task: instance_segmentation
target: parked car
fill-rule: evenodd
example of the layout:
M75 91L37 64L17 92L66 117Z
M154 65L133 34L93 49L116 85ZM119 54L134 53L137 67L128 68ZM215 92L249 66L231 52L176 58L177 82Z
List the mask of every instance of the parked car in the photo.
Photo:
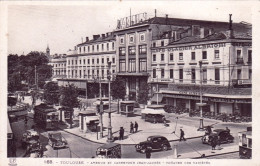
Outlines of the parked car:
M109 98L102 98L103 105L109 105ZM96 105L100 105L100 99L97 99L94 103L93 101L93 105L98 106Z
M35 153L39 152L40 148L40 144L39 140L30 140L27 145L27 154Z
M163 123L164 122L164 118L165 116L161 114L146 114L145 118L145 122L146 121L154 123Z
M29 143L30 145L30 141L34 140L37 141L39 140L39 136L38 132L32 129L30 130L28 130L24 133L23 134L22 141L21 139L22 143L22 147L26 148Z
M52 132L54 133L49 133L48 136L48 140L49 138L48 144L53 147L53 149L59 148L63 148L67 147L68 144L66 140L62 135L60 132Z
M234 137L231 135L229 130L221 129L214 129L212 133L208 135L204 135L202 138L202 143L205 144L211 144L211 142L215 136L216 137L219 138L220 143L230 143L234 141Z
M147 148L151 148L153 150L162 150L166 151L170 149L171 147L169 142L168 139L162 136L158 135L153 135L155 136L149 136L147 139L147 141L141 142L135 146L137 152L145 153L146 149Z

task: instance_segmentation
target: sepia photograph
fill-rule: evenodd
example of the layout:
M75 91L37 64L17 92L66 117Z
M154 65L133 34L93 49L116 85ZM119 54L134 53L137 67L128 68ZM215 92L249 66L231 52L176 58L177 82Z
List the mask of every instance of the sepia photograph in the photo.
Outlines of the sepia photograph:
M1 55L1 71L7 78L1 77L1 85L5 85L1 92L1 111L3 138L1 145L6 148L1 157L6 158L6 164L13 166L27 165L33 162L38 165L173 165L214 165L214 161L221 161L228 165L227 161L255 165L253 152L257 147L253 142L252 132L258 128L253 123L254 108L252 101L253 74L258 66L252 66L252 59L256 58L253 46L253 28L258 22L253 19L254 11L254 2L214 1L116 1L84 2L56 1L28 2L1 3L3 27L6 31L1 33Z

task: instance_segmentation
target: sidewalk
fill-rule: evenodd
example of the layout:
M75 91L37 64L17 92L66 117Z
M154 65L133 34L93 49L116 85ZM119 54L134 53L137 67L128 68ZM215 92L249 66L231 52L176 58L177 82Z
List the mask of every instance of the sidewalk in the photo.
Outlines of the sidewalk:
M141 119L141 116L136 115L132 117L127 117L124 115L113 113L111 123L112 121L112 128L113 136L115 137L119 137L119 130L121 126L125 129L124 136L124 140L117 140L113 141L116 143L125 144L138 144L139 142L146 141L147 137L154 135L159 135L164 136L170 141L179 140L180 133L180 129L183 129L185 133L185 138L188 139L193 138L200 137L204 135L204 131L197 131L197 128L195 127L185 125L177 123L177 118L176 120L169 123L169 127L165 127L162 123L156 123L156 124L148 122L145 122L144 119ZM107 134L108 116L105 112L105 114L103 114L103 125L105 129L103 132L103 138L101 138L97 139L97 133L95 132L89 132L85 133L81 131L80 131L79 127L75 127L71 129L67 129L65 125L59 125L59 127L66 131L75 135L77 135L87 139L93 142L100 143L106 143L107 139ZM138 131L139 132L134 133L130 133L130 122L137 122L139 126ZM175 131L175 133L171 132ZM77 112L76 110L75 113ZM99 132L98 135L99 137Z

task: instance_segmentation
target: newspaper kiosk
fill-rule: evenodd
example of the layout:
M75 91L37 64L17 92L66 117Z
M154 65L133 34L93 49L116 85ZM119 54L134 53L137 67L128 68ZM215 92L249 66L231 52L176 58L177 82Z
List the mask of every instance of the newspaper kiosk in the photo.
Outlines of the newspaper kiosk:
M135 101L121 101L120 104L120 108L121 112L120 110L121 115L126 115L127 117L132 114L134 113L134 107Z

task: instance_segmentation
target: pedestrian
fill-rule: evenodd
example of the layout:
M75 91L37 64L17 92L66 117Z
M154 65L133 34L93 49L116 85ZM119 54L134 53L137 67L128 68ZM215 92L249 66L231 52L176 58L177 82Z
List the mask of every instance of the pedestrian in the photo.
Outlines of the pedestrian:
M218 136L217 139L217 147L218 145L217 149L220 150L221 150L221 145L220 147L221 143L220 136Z
M132 122L130 124L130 133L133 133L134 131L133 127L134 129L134 126Z
M25 98L24 99L24 94L22 97L23 102Z
M178 141L182 141L182 140L186 141L186 139L184 137L185 134L183 130L181 128L180 131L180 140Z
M227 126L226 129L228 132L229 134L230 132L230 130Z
M39 157L42 158L44 153L44 150L42 144L40 144L39 149Z
M138 124L135 120L135 126L134 124L135 132L139 131L138 130Z
M26 127L28 120L26 116L25 117L24 122Z
M119 134L119 140L123 140L124 138L124 128L122 127L120 127Z
M215 150L217 143L217 137L213 137L211 142L212 150Z
M146 152L146 158L149 159L151 158L151 147L146 147L145 154Z

